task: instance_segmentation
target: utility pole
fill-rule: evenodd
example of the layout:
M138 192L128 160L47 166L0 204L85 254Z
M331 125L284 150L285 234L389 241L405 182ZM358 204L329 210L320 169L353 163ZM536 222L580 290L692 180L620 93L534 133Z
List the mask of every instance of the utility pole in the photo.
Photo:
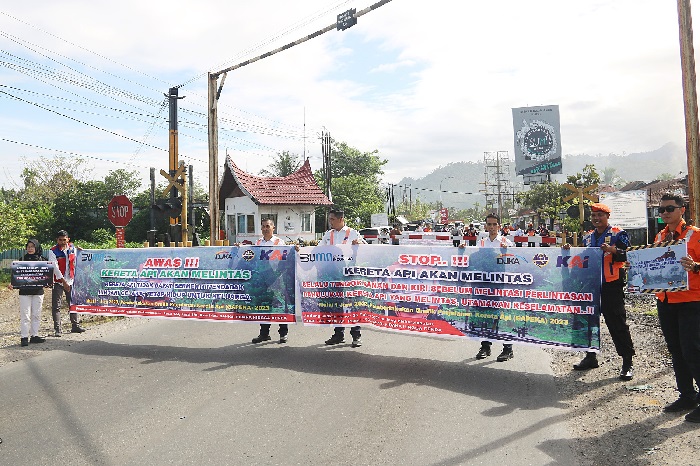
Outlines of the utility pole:
M321 136L322 144L323 170L324 184L324 191L326 196L332 201L331 184L332 175L331 168L331 137L329 132L322 132L322 138Z
M699 129L696 78L693 40L692 21L690 0L678 0L679 31L682 78L685 120L687 161L688 169L688 185L690 216L691 223L697 226L700 224L700 154L698 134Z
M503 218L503 194L512 191L510 180L510 161L507 151L499 151L495 152L484 152L485 173L484 190L483 192L486 198L486 208L491 210L495 209L499 217Z
M354 9L348 10L338 15L336 22L297 40L251 59L246 60L238 64L213 73L209 72L207 77L208 81L208 135L209 157L209 184L211 228L211 236L212 246L214 240L218 238L218 233L220 229L218 179L218 128L217 105L227 73L303 43L320 36L332 30L342 31L357 24L357 19L362 16L392 1L390 0L380 0L359 12ZM221 83L217 82L221 76Z
M220 93L224 83L226 75L223 75L220 86L217 91L218 78L218 74L208 73L208 135L209 157L209 202L210 224L210 245L216 245L215 241L219 238L220 224L218 179L219 181L218 160L218 126L217 105Z
M167 95L169 102L169 173L171 178L175 176L180 165L178 158L178 114L177 101L185 97L178 97L178 87L171 87ZM188 240L187 211L186 186L183 193L182 204L183 204L182 213L180 217L182 242L186 245ZM174 185L170 190L170 199L173 200L178 196L179 191ZM170 225L177 225L177 218L170 217Z

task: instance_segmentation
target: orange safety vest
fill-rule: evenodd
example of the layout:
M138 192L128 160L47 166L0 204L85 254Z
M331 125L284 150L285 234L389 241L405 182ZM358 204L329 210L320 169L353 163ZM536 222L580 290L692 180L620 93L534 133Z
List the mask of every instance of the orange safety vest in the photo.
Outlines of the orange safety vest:
M700 301L700 274L688 272L689 284L689 289L684 291L672 291L656 293L656 297L661 301L667 300L668 303L679 303ZM678 233L678 240L687 242L688 254L696 261L700 260L700 228L691 225L687 225L683 219L674 233ZM657 234L653 243L663 243L668 232L668 226Z
M605 253L603 259L603 269L605 282L613 282L620 279L620 271L624 268L625 262L615 262L613 259L614 254ZM614 240L619 233L624 230L615 226L611 226L610 231L605 233L606 237L610 236L610 240L608 244L614 244ZM593 236L595 230L590 230L583 239L583 244L586 246L592 246Z

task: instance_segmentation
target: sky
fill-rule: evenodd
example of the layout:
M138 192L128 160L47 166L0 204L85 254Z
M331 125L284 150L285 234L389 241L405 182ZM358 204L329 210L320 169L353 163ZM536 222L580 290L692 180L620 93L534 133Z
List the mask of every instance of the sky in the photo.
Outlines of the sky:
M344 31L333 30L301 44L228 73L218 102L220 166L227 153L240 168L255 174L269 166L278 152L287 151L309 158L313 170L322 168L319 136L325 129L334 138L366 152L376 150L386 160L384 182L397 183L404 177L419 178L448 163L483 160L485 151L513 151L512 107L560 105L562 154L618 154L651 151L669 142L685 146L677 2L652 0L564 0L436 1L394 0L360 17L356 25ZM192 165L196 181L208 187L207 106L207 75L258 56L335 23L338 14L353 7L360 11L373 4L334 0L186 1L37 0L31 3L0 1L0 187L20 188L22 168L44 157L84 158L90 170L75 175L82 179L102 179L111 169L135 170L147 188L150 167L156 167L157 182L166 181L157 172L168 167L168 110L164 93L179 85L178 120L180 160Z

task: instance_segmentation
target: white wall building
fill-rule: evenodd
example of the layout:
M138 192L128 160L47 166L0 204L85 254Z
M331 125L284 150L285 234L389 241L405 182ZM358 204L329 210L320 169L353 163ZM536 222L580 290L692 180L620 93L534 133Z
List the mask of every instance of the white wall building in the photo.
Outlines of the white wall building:
M331 201L326 197L316 183L307 159L298 171L285 177L263 177L252 175L243 171L235 165L231 159L227 157L224 174L220 187L220 208L224 213L224 222L225 236L231 243L240 242L253 242L261 236L261 223L263 219L272 218L276 224L275 234L285 241L296 241L300 238L306 241L316 239L314 208L320 205L332 205Z

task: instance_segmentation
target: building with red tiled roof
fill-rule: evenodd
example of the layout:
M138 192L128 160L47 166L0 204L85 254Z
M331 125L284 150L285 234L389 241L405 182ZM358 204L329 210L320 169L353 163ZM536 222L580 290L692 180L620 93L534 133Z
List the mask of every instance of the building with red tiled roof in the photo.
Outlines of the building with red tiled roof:
M219 207L224 214L224 222L227 239L231 242L256 241L261 235L261 221L266 218L274 218L277 236L284 240L301 238L308 241L315 239L315 207L322 205L332 205L331 201L326 197L316 183L308 160L295 172L285 177L261 177L247 173L239 168L231 159L227 157L219 194L220 203Z

